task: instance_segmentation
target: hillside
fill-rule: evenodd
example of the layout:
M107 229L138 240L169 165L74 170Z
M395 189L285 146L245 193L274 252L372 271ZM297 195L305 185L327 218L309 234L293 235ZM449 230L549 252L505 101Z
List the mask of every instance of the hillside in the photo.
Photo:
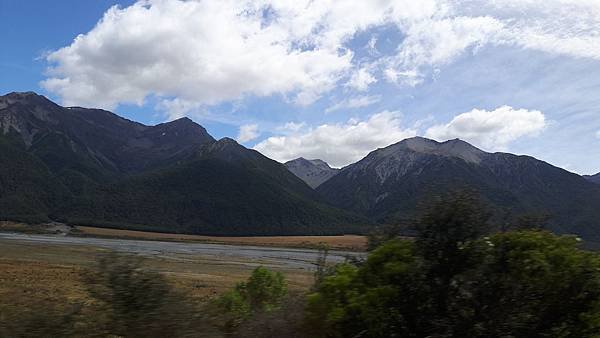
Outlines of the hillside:
M340 170L331 168L324 161L300 159L281 164L226 138L217 141L201 126L186 118L152 126L130 121L104 110L60 106L34 93L12 93L0 98L0 208L0 219L36 222L55 220L68 223L171 232L218 235L317 235L365 232L372 223L398 223L417 214L419 204L434 194L451 190L468 188L478 191L491 205L498 221L505 215L550 215L549 228L558 233L574 233L592 241L600 241L600 208L600 187L587 179L531 157L502 153L488 153L458 139L440 143L420 137L408 139L370 153L363 159Z
M588 175L584 176L584 178L591 182L598 184L600 184L600 173L593 175Z
M64 222L189 233L242 235L261 234L336 234L356 229L356 225L364 222L358 217L324 204L313 190L282 165L240 145L229 139L217 141L209 135L203 127L186 118L154 126L146 126L120 117L104 110L62 107L34 93L12 93L0 98L0 157L5 165L0 170L0 218L33 221L59 220Z
M316 189L335 206L361 213L379 222L394 223L413 216L420 202L424 201L433 194L455 189L475 189L492 205L497 216L507 212L514 215L550 215L549 228L558 233L574 233L594 241L600 241L600 208L600 187L589 182L579 176L528 156L520 156L504 153L487 153L461 140L452 140L442 143L418 137L405 140L390 146L372 152L362 160L345 168L338 174Z
M101 188L91 196L79 200L64 211L70 221L77 223L118 226L125 224L128 228L145 229L157 229L165 231L218 235L333 234L359 231L353 225L360 219L319 202L320 197L303 182L292 175L280 164L242 146L230 139L224 139L200 149L190 161L163 169L135 176Z

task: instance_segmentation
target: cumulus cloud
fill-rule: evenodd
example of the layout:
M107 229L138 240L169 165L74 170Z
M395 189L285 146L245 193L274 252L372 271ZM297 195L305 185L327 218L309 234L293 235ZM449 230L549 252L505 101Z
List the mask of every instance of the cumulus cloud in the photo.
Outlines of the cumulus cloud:
M473 109L472 111L460 114L454 117L449 123L445 124L435 125L426 130L425 136L442 141L455 138L460 138L488 150L493 151L497 150L501 151L506 149L510 142L524 136L533 136L539 133L546 125L546 120L544 114L538 110L515 109L509 106L503 106L491 111Z
M111 7L92 30L79 36L69 45L49 53L45 58L49 62L48 77L40 84L47 90L60 96L64 104L112 108L121 103L143 104L148 96L179 98L182 102L172 102L174 115L182 114L185 106L209 105L250 96L282 95L286 100L306 106L342 84L362 92L381 78L403 85L417 86L429 75L467 52L474 52L487 45L518 47L571 56L600 59L600 2L593 0L514 0L498 1L476 0L389 0L375 1L325 0L321 1L303 0L292 1L278 0L140 0L130 7ZM395 26L403 33L392 53L386 55L375 53L376 38L371 39L368 45L378 59L366 67L363 61L355 59L355 52L348 42L358 33L382 26Z
M238 141L243 143L246 142L251 141L257 138L260 134L257 124L247 124L249 125L244 125L240 126L239 131L237 138Z
M325 110L326 114L327 113L343 109L352 109L364 107L369 106L380 101L382 96L378 95L368 95L366 96L362 96L352 97L348 98L336 103Z
M49 54L46 59L53 65L48 71L50 77L42 82L42 87L61 96L65 104L91 105L111 108L122 102L142 104L146 95L175 96L185 100L207 104L239 98L246 94L261 96L292 93L292 99L302 104L310 103L332 88L344 72L351 67L352 52L340 50L340 38L333 32L316 37L304 30L316 26L327 11L323 9L311 11L318 17L313 19L306 16L294 18L303 6L255 2L209 1L148 0L138 2L127 8L112 7L91 31L76 38L72 44ZM271 21L265 19L269 9L276 11L279 19Z
M365 120L352 119L345 123L335 124L324 124L311 129L305 132L281 136L270 137L256 145L254 148L267 156L282 162L300 157L311 158L318 158L324 160L334 167L341 167L359 160L378 147L383 147L409 137L416 135L416 131L408 128L403 128L401 124L401 113L385 111L374 115Z
M174 99L163 99L158 103L156 108L164 112L168 120L172 120L180 118L186 116L189 112L200 108L202 106L196 102L176 98Z
M366 91L369 87L369 86L377 81L373 75L369 71L367 68L361 68L353 74L347 84L347 86L354 89L358 91Z

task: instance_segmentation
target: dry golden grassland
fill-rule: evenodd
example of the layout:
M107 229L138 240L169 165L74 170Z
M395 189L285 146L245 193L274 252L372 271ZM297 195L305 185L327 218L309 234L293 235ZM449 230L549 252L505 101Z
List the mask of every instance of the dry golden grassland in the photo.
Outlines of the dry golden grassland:
M0 314L6 309L22 308L35 309L37 304L56 303L60 307L70 304L89 304L90 299L81 276L95 268L98 257L109 250L91 245L52 244L0 239ZM168 256L156 255L145 257L143 263L145 268L159 272L167 278L173 286L191 298L203 302L231 289L237 283L247 279L254 268L263 263L273 269L284 273L291 291L307 291L313 283L313 273L307 270L282 266L269 266L269 261L224 257L212 257L188 254L172 254ZM69 230L72 235L170 241L197 242L293 247L315 247L322 243L334 248L362 250L366 244L366 239L361 236L317 236L265 237L219 237L156 233L87 227L77 227ZM37 234L51 234L64 231L64 228L46 225L33 226L19 223L0 222L0 231L4 231Z
M5 310L21 308L35 310L37 304L57 304L59 308L72 304L89 304L91 300L87 294L85 284L82 279L83 274L95 268L95 263L99 255L108 250L91 246L71 245L57 245L4 240L0 242L0 315ZM191 255L168 257L153 256L145 258L143 263L145 268L162 273L173 286L191 299L203 302L213 298L232 288L236 283L247 279L251 272L261 262L251 261L236 261ZM276 267L272 268L285 274L290 290L306 291L313 283L312 273L306 270Z
M1 241L0 246L0 307L25 301L34 301L38 299L61 301L67 299L73 301L87 298L81 277L85 271L94 268L96 257L107 250L88 246L50 245L36 243ZM222 293L248 277L256 265L255 262L237 262L192 256L182 256L178 259L154 257L144 259L144 267L163 273L173 285L193 298L209 298ZM278 269L286 275L291 290L306 290L313 281L311 273L305 270L293 269Z
M174 234L147 232L82 226L75 227L77 234L103 237L120 238L130 238L150 240L185 241L194 241L212 243L229 244L269 246L309 248L314 248L324 244L333 249L339 249L357 251L365 251L367 244L367 240L365 236L352 235L334 236L266 236L244 237L203 236L197 235Z

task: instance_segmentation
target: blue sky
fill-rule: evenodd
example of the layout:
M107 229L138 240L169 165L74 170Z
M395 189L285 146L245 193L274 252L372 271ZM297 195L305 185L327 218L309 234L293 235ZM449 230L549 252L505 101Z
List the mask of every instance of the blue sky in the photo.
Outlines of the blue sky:
M0 93L33 90L63 104L105 108L142 123L153 124L187 116L206 127L216 138L228 136L281 162L297 157L322 158L338 168L361 158L369 151L417 135L443 140L459 137L487 151L504 151L530 155L581 174L600 172L600 2L593 0L511 0L499 1L467 0L321 1L317 2L272 0L238 1L221 0L185 1L174 0L124 1L52 1L0 0L0 29L3 38L0 53Z

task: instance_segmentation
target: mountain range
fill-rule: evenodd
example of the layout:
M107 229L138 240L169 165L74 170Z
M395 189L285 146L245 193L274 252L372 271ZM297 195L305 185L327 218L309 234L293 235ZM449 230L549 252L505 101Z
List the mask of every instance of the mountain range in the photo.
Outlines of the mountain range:
M38 222L53 220L72 223L162 231L227 235L306 234L327 234L357 231L356 226L365 222L361 217L328 205L316 192L280 164L227 138L216 140L202 127L186 118L154 126L148 126L124 119L108 111L75 107L62 107L35 93L12 93L0 98L0 179L0 218Z
M53 220L67 223L172 232L225 235L257 235L332 234L365 232L374 225L401 223L414 216L419 204L433 194L463 188L475 189L488 203L496 215L542 214L551 217L547 227L558 233L575 233L590 241L600 242L600 186L591 182L599 176L585 178L531 157L502 153L488 153L458 139L442 142L416 137L373 151L360 161L340 169L332 168L321 160L297 159L281 164L228 138L216 140L201 126L186 118L149 127L123 118L104 110L60 106L37 94L29 92L0 95L0 219L42 222Z
M362 214L379 223L398 223L413 216L420 202L432 195L455 189L469 189L477 191L492 208L499 222L502 214L548 216L547 228L558 233L575 233L587 239L600 240L600 186L591 183L582 177L529 156L521 156L505 153L491 153L485 152L461 140L456 139L440 143L429 139L414 137L372 152L361 160L344 168L336 175L318 187L317 191L335 206Z

